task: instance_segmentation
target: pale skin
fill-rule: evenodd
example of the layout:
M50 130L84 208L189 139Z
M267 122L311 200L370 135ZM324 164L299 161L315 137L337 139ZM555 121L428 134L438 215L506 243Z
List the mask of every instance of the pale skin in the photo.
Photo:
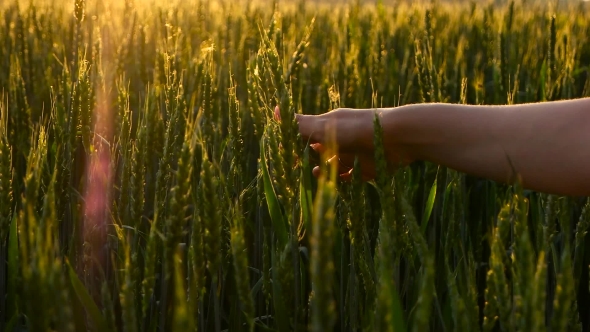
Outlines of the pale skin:
M418 160L429 161L472 175L504 183L515 181L515 170L524 188L547 193L574 196L590 196L590 98L572 100L501 106L481 106L446 104L418 104L389 108L367 109L339 109L320 115L297 115L301 136L316 151L322 151L327 142L327 128L334 128L338 153L330 161L339 163L340 178L349 180L352 173L350 166L354 164L355 155L359 157L363 177L367 180L374 177L373 121L375 113L379 115L384 132L384 144L387 161L392 168L402 167ZM315 167L314 174L319 176L319 168Z

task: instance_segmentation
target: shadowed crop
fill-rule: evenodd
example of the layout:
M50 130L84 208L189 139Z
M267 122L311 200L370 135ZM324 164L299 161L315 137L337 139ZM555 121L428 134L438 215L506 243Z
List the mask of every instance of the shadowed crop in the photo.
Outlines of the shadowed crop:
M378 118L374 137L378 175L374 181L363 183L357 170L349 183L340 183L327 167L319 180L310 175L315 162L324 165L327 156L314 154L299 137L295 113L320 114L337 107L364 108L431 102L475 104L512 104L590 96L590 25L586 3L538 3L522 0L505 4L428 2L422 3L320 5L302 0L286 2L132 1L112 4L90 0L45 2L8 0L0 5L0 219L0 330L7 331L466 331L577 331L590 329L589 247L590 202L584 197L562 197L523 190L518 184L502 185L422 161L391 174L387 173ZM282 122L272 116L278 104Z

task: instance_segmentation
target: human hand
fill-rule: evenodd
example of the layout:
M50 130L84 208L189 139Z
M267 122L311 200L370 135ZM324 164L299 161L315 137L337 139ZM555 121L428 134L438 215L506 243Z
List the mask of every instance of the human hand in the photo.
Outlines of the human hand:
M373 125L375 112L381 116L385 111L381 109L348 109L342 108L320 115L305 115L297 114L296 119L299 125L299 130L303 140L310 143L310 147L318 153L323 153L330 137L334 137L337 153L328 159L328 163L338 163L338 170L341 179L347 181L352 178L352 171L356 156L358 157L363 180L370 180L375 177L374 142L374 132ZM384 132L384 138L385 152L388 165L392 167L402 164L409 164L411 160L389 132ZM313 176L319 176L321 168L317 166L313 168ZM274 115L276 119L280 121L280 112L277 106Z

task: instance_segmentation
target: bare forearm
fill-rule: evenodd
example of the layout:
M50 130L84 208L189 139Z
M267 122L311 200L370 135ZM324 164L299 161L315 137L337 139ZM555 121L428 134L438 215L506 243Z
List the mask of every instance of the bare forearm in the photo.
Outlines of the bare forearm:
M568 195L590 195L590 119L590 99L573 100L547 103L506 106L476 106L444 104L409 105L383 111L383 123L385 132L391 131L385 136L394 141L391 145L404 146L411 158L435 162L466 173L502 182L510 181L513 177L513 169L517 172L526 188L544 192Z

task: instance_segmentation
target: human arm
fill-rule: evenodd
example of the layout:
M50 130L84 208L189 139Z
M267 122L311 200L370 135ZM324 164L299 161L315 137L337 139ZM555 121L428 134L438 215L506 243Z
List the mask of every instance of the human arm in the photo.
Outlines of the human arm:
M514 169L521 178L525 188L543 192L577 196L590 195L590 103L590 99L575 100L503 106L481 106L446 104L419 104L390 108L358 110L340 110L317 117L299 117L300 130L303 136L322 143L325 124L332 122L337 123L337 142L349 164L352 155L372 151L372 118L375 111L380 115L384 133L384 143L388 160L392 163L407 164L417 159L437 163L469 174L503 182L512 181ZM366 154L367 172L371 167L372 159Z

